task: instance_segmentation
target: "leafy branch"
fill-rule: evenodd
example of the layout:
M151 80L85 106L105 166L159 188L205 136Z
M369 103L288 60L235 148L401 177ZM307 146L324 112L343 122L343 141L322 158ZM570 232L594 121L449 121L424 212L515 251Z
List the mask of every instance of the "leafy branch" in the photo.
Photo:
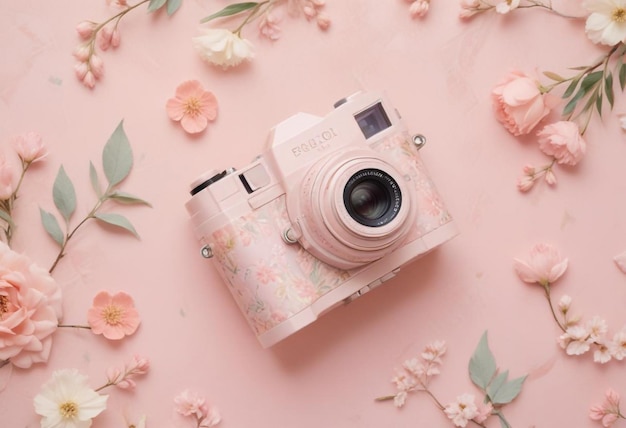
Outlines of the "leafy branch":
M103 170L107 181L106 187L103 191L101 183L94 165L90 162L89 176L92 187L98 197L98 199L88 214L72 228L70 225L72 217L76 210L76 193L72 182L61 165L53 185L53 200L56 207L63 220L65 233L62 229L56 216L51 213L40 208L41 221L46 231L59 246L60 250L49 271L52 272L66 253L66 248L70 240L80 228L90 220L94 219L101 223L111 225L131 233L138 238L138 234L130 221L121 214L104 212L100 211L103 205L111 201L123 204L138 204L151 206L149 203L131 194L118 190L118 186L130 173L133 163L133 154L121 121L105 145L102 155Z
M585 116L582 133L584 133L595 110L601 116L605 99L612 110L614 103L614 73L618 76L620 88L623 92L626 86L626 64L624 64L624 55L626 51L626 45L619 43L611 48L608 52L592 65L570 68L580 72L567 78L553 72L547 71L542 74L555 82L550 85L541 87L542 93L548 93L558 86L568 84L562 95L563 99L568 100L561 114L569 120ZM611 71L611 61L615 60L614 71Z

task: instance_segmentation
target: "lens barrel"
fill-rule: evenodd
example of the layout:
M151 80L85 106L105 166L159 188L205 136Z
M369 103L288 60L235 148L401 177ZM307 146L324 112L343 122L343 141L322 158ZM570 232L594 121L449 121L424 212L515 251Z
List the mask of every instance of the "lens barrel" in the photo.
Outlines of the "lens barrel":
M344 187L343 198L345 207L351 217L360 224L371 227L381 227L391 222L399 212L402 202L402 196L398 184L391 175L379 169L370 168L360 170L351 176Z

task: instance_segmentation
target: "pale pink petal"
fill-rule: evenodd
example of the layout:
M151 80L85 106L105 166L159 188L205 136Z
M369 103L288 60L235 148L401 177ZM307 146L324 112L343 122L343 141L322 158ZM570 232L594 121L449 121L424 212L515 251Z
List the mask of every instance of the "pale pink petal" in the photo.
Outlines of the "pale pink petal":
M527 264L523 261L518 259L514 259L514 269L515 271L522 281L529 283L535 283L540 281L541 279L540 275L535 271Z
M166 106L166 110L169 118L175 121L180 121L183 117L185 113L185 105L180 99L176 98L172 98L167 101Z
M624 273L626 273L626 251L625 251L615 256L614 259L613 259L618 268Z
M180 122L183 129L187 132L192 134L202 132L207 127L208 121L206 117L199 115L195 116L185 115Z

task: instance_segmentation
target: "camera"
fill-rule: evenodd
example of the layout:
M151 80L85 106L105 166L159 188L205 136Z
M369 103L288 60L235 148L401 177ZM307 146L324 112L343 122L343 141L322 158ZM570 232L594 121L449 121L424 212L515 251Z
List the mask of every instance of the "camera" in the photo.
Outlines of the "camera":
M191 198L186 204L203 256L214 261L217 269L263 347L271 346L316 320L320 315L341 304L352 301L396 275L400 268L455 236L457 228L427 172L418 151L425 141L422 135L411 136L397 111L382 93L362 91L338 101L325 118L299 112L270 130L267 150L242 169L209 170L191 184Z

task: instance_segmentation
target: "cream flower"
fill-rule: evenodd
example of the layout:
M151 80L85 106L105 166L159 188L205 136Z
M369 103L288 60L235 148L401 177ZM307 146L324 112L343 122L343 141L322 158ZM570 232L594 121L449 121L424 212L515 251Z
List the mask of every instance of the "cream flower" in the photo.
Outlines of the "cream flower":
M247 40L227 29L209 29L204 31L203 35L195 37L192 40L195 48L203 59L212 64L226 68L238 65L243 61L253 58L254 54L253 49L253 45Z
M456 427L465 427L469 421L480 414L476 405L474 395L465 393L457 397L456 401L445 406L444 412Z
M520 0L503 0L496 5L496 12L501 14L505 14L515 9L519 6L520 2Z
M107 395L100 395L87 385L87 377L81 374L75 369L65 369L54 372L50 381L43 385L42 390L34 399L35 412L42 416L41 428L86 428L91 426L93 418L100 414L106 407Z
M583 6L592 13L587 18L585 29L588 36L594 43L598 43L613 46L621 42L626 41L626 0L585 0Z

